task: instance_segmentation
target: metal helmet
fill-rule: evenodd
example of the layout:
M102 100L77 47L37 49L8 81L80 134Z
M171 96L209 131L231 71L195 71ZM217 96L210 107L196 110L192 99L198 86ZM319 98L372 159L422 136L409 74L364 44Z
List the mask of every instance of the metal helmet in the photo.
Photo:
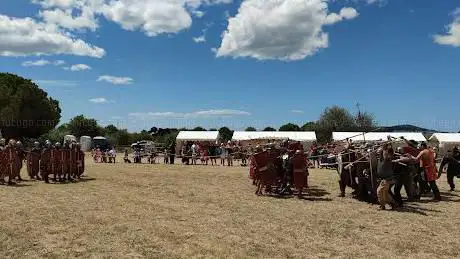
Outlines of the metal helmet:
M38 148L39 146L40 148L40 143L37 141L34 142L34 147Z
M16 144L18 147L22 147L22 142L21 141L17 141Z
M51 141L50 140L46 140L45 143L46 146L51 146Z
M10 139L8 143L9 146L12 147L16 145L16 141L14 139Z
M4 138L0 138L0 145L5 145L6 144L6 140Z
M56 142L55 145L56 147L60 147L61 145L61 143L60 142Z

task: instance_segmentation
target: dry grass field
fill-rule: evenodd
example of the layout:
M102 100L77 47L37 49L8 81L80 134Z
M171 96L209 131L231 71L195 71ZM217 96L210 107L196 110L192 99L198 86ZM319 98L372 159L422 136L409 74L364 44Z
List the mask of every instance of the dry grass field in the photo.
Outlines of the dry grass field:
M460 258L460 193L448 193L444 176L439 182L445 201L435 203L426 198L420 203L406 204L406 209L399 211L379 211L376 206L357 201L349 197L338 198L337 174L333 171L323 170L312 170L310 180L312 191L305 199L289 198L257 197L247 175L247 168L238 167L228 168L206 166L110 164L95 164L88 162L86 179L77 183L47 185L41 182L27 181L16 187L0 186L1 207L0 212L0 258L175 258L340 258Z

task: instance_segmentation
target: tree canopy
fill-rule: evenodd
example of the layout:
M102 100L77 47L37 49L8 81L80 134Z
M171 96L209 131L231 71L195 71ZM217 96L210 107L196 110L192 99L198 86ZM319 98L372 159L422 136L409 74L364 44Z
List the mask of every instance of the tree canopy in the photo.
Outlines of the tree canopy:
M254 127L248 127L244 130L250 132L254 132L258 130Z
M277 131L275 128L271 127L267 127L263 129L263 131L270 132Z
M9 138L37 138L42 135L47 133L58 125L61 117L61 110L59 106L59 102L48 96L48 94L32 81L16 75L8 73L0 73L0 128L4 137Z
M289 124L282 125L279 129L279 131L299 131L301 130L299 126L295 124L291 123L287 123Z
M71 133L77 137L86 136L94 137L102 135L106 135L103 133L105 133L103 128L99 126L96 120L91 118L86 118L86 117L82 115L75 116L77 117L72 118L68 124L68 128Z
M231 140L233 135L233 131L231 130L227 127L223 127L219 129L220 139L221 137L222 141L226 141Z

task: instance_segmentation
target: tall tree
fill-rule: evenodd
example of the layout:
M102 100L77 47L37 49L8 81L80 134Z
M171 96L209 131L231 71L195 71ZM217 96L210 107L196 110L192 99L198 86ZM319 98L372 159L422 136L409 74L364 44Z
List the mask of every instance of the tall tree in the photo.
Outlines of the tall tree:
M36 84L30 80L10 73L0 73L0 127L4 138L36 138L54 129L59 122L61 117L61 111L58 101L53 99L43 90Z
M100 127L95 119L87 118L86 117L82 115L78 115L70 120L68 127L71 133L72 134L78 137L85 136L96 137L94 136L102 135L103 131L104 130Z
M276 129L272 127L267 127L263 129L263 131L270 132L276 131Z
M115 126L111 124L107 126L104 129L106 134L108 135L112 135L117 133L118 132L118 128Z
M300 131L300 127L298 125L291 123L287 123L289 124L282 125L279 129L279 131Z
M233 135L233 131L231 130L227 127L221 127L219 130L219 134L222 141L226 141L231 140Z
M254 132L258 130L254 127L248 127L244 130L250 132Z

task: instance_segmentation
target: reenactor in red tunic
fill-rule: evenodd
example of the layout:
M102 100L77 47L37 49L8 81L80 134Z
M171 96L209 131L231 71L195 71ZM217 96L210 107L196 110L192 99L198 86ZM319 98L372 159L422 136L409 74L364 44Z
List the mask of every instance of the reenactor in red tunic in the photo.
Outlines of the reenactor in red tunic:
M4 184L4 179L7 175L7 167L8 169L7 162L7 154L5 151L5 139L1 138L0 141L0 184Z
M52 150L51 157L51 161L53 165L52 169L52 173L54 177L54 180L55 182L62 181L63 168L62 163L63 158L61 150L61 144L58 142L57 142Z
M85 168L85 155L83 151L82 152L81 147L79 143L78 142L76 146L77 154L77 177L79 178L83 175Z
M54 166L52 159L53 153L53 149L50 141L48 139L45 143L45 146L41 153L40 170L40 174L45 182L49 184L49 175L54 173L53 172Z
M27 155L27 170L30 178L40 180L39 172L40 170L40 162L41 154L40 145L39 141L34 143L34 147Z
M78 157L77 143L71 143L70 150L70 169L69 167L70 172L69 172L71 177L74 178L78 177L77 176L77 155Z
M25 159L25 152L24 152L22 143L19 141L17 141L15 147L14 146L15 151L14 162L14 166L15 178L19 179L18 180L18 181L22 181L22 179L20 175L21 170L23 166L23 162Z

